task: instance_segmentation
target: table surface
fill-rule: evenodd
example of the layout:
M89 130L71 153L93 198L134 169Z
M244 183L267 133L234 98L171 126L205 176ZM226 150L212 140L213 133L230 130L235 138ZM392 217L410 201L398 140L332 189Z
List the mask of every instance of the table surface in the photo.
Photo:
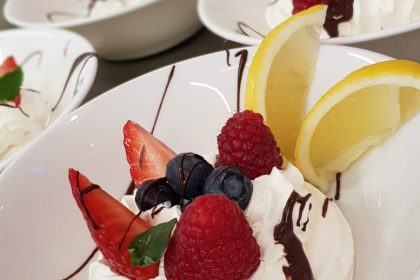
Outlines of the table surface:
M190 58L209 53L242 46L242 45L224 39L212 33L203 27L198 32L182 43L163 52L145 58L127 61L122 61L118 62L99 59L97 75L94 83L84 102L84 103L119 85L136 77L164 66Z

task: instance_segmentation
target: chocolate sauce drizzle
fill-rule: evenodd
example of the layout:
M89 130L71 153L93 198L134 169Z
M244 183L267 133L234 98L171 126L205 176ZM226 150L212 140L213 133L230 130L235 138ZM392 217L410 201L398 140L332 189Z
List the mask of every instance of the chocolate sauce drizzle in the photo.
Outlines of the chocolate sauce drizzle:
M24 59L22 61L20 64L21 68L34 58L37 57L38 57L38 61L37 66L38 68L41 64L41 62L43 58L43 52L40 50L38 50L31 53Z
M336 2L328 5L326 20L325 19L324 28L330 37L335 37L339 36L338 25L343 22L349 21L353 15L353 4L354 0L336 0Z
M240 59L238 67L238 71L237 88L237 101L236 108L238 113L240 110L240 92L242 81L243 74L244 70L248 57L248 51L244 49L244 50L239 51L235 54L235 58L236 57L240 56Z
M29 118L30 117L28 113L27 113L19 106L14 106L7 103L0 103L1 108L2 107L5 107L13 109L17 109L18 110L25 116Z
M74 72L79 65L82 64L82 66L78 74L75 88L73 92L73 96L77 94L77 86L80 80L80 77L88 61L93 57L98 58L98 57L95 53L91 52L87 52L80 55L76 58L71 67L65 83L59 98L56 103L52 108L52 111L55 111L61 102L62 98L64 97L65 91Z
M302 199L300 202L299 213L296 225L297 226L299 227L301 224L301 220L303 212L307 202L311 196L310 192L309 194L302 198ZM312 207L312 204L310 204L309 207L308 215L309 217L309 213ZM307 226L303 225L302 231L306 231L306 227ZM309 220L308 217L305 223L307 224Z
M303 198L295 191L293 191L288 200L284 209L281 222L275 226L273 236L276 244L281 244L284 246L285 256L289 265L288 267L284 266L283 270L286 276L294 280L312 280L314 279L312 271L308 260L303 249L302 244L299 239L295 234L293 230L293 210L296 203L304 204L307 202L309 194Z
M231 66L230 59L230 52L227 48L225 51L226 51L226 60L227 66L231 67L229 66Z
M73 273L66 277L61 280L68 280L72 278L77 275L77 274L81 272L81 271L89 262L95 255L98 251L98 249L96 246L95 248L88 257Z
M163 104L164 101L170 84L172 80L175 70L176 65L173 65L170 71L166 85L159 105L157 113L155 117L153 125L151 131L152 136L153 134L156 126L160 115Z
M237 27L238 29L236 30L237 32L246 36L251 37L250 34L244 29L247 29L253 32L262 38L266 37L261 33L259 32L258 31L247 24L241 21L238 21L237 23Z
M334 200L338 201L340 197L341 183L341 173L339 172L340 173L336 173L336 192L333 200L333 198L326 197L323 204L322 211L322 217L324 217L325 219L328 209L329 202L333 201Z

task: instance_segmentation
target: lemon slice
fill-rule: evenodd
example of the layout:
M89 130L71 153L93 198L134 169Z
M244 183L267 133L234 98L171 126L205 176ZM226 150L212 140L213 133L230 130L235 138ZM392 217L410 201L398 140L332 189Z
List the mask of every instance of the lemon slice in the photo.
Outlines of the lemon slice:
M353 72L335 85L324 95L317 102L305 118L302 124L297 140L295 152L295 162L302 172L306 180L317 186L325 192L334 180L336 174L343 171L370 147L378 144L392 134L397 128L420 110L420 65L413 62L401 60L392 60L367 66Z
M248 73L245 98L245 107L261 114L269 125L281 150L282 155L292 161L296 139L299 129L304 117L307 97L312 82L318 56L320 31L325 19L327 7L326 5L317 5L292 16L277 26L264 38L255 54Z

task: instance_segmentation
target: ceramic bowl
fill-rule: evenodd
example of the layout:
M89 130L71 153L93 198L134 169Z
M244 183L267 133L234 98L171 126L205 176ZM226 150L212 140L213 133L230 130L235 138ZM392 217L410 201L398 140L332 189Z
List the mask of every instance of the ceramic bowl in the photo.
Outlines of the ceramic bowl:
M32 145L37 139L42 137L43 133L57 121L79 105L87 95L95 79L97 67L97 62L92 45L82 37L69 31L48 29L14 29L0 32L0 59L1 63L7 56L13 56L24 72L24 78L22 89L31 93L24 92L21 94L40 94L48 105L48 123L44 130L37 134L31 136L30 140L0 160L0 171L8 165L14 158Z
M58 1L44 0L8 0L4 9L5 17L10 23L22 27L46 27L65 28L75 31L87 38L95 48L99 56L112 60L125 60L147 56L164 50L181 42L198 30L201 26L196 9L196 0L132 0L133 3L126 6L113 6L99 14L93 14L89 5L91 1L63 0ZM105 2L96 1L98 5Z
M277 1L269 0L233 0L229 1L219 0L198 0L198 7L199 15L204 25L212 31L220 36L235 42L250 45L257 45L262 39L271 29L266 20L266 8ZM330 44L347 45L371 50L386 54L393 57L420 61L420 52L417 46L418 39L420 36L420 20L409 23L386 28L376 32L366 33L352 36L324 39L320 42L324 44ZM277 0L280 1L292 1L290 0Z

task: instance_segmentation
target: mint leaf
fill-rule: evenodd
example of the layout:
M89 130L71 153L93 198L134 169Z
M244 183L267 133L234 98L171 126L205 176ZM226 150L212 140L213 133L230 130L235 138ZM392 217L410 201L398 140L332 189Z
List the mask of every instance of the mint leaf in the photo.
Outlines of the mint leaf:
M13 100L18 96L23 80L23 72L21 68L22 67L17 67L16 69L8 73L1 77L0 78L0 100Z
M143 266L147 266L157 262L162 258L163 253L166 249L168 245L170 239L171 233L178 219L174 218L168 222L159 224L155 226L151 227L146 231L136 236L131 242L128 247L128 250L131 255L130 261L132 266L138 265Z

